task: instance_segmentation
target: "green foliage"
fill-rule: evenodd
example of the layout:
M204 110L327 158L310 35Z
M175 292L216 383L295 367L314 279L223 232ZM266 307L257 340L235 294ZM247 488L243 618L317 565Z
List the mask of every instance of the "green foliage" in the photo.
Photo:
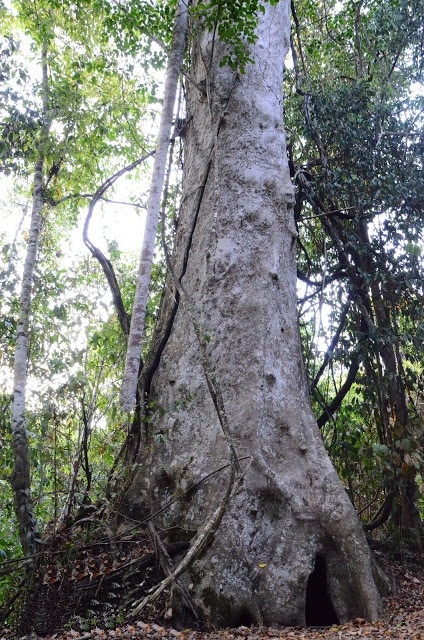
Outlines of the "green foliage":
M0 502L2 506L0 521L0 563L9 561L21 555L21 550L17 528L17 524L14 515L13 498L12 489L10 483L10 476L13 466L11 439L9 430L10 418L10 408L11 402L8 396L0 392ZM13 575L8 575L0 576L0 602L16 589L18 585L19 577Z
M0 172L7 174L13 173L21 173L24 169L23 157L30 161L34 156L34 142L40 130L41 122L33 97L31 96L33 84L28 71L23 64L23 58L20 48L21 44L17 38L6 30L0 34L0 65L1 69L0 102L1 133L0 138Z
M422 203L423 173L423 93L415 83L422 80L423 2L419 0L412 8L400 2L388 3L372 0L362 3L316 3L300 0L294 4L294 69L287 73L286 125L289 132L288 149L292 175L296 185L296 216L299 232L299 267L302 334L316 410L335 464L346 482L352 499L360 511L369 503L362 515L370 520L386 494L397 486L401 500L404 487L422 473L423 458L416 453L422 445L423 395L421 382L423 325L422 248L423 230ZM413 452L406 451L406 443L420 444Z
M171 45L172 33L176 4L175 0L168 2L153 2L149 0L132 0L124 5L106 1L101 3L105 12L105 39L111 34L121 50L127 55L136 56L141 53L145 64L151 69L159 69L164 66L166 58L165 52L151 47L152 40L167 48Z
M149 147L149 134L142 135L139 124L143 117L151 118L157 102L154 92L156 84L131 56L123 58L112 39L104 40L103 3L70 3L66 12L62 2L38 3L36 12L32 4L15 2L16 14L7 13L1 29L11 29L12 39L5 30L0 54L4 60L1 115L3 136L0 142L1 170L13 176L5 215L12 207L14 218L6 229L13 228L21 211L22 221L13 238L8 232L2 247L0 274L2 294L0 305L1 371L2 398L9 404L21 269L27 238L27 213L39 133L44 115L41 111L39 85L41 43L48 41L47 54L51 132L46 149L43 179L45 202L44 219L33 290L30 337L29 383L26 418L31 458L32 484L36 513L42 534L51 533L69 499L71 516L84 503L104 496L110 470L127 434L127 427L118 405L118 391L125 354L125 340L115 315L105 279L96 261L78 256L70 243L78 219L84 214L87 198L77 195L93 193L105 177L144 154ZM0 519L0 553L13 557L20 556L13 516L13 501L9 480L13 462L9 431L10 415L6 411L2 422L0 496L7 520ZM111 247L110 255L116 267L125 306L129 309L135 285L135 267L132 260L120 256L118 247ZM0 583L0 596L11 582L7 578Z
M230 48L230 53L224 55L220 63L223 66L227 65L244 73L247 65L253 62L250 52L249 46L256 42L256 30L259 14L264 12L264 7L259 0L209 0L195 4L193 10L194 18L198 20L200 28L205 28L217 35L221 41L227 43ZM268 0L271 5L277 4L278 0Z

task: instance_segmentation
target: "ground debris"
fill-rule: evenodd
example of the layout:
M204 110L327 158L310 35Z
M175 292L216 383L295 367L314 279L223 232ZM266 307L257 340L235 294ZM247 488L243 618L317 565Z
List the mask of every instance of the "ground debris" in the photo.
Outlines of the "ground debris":
M231 640L389 640L424 640L424 556L419 556L415 565L392 562L383 557L379 559L382 563L391 583L392 593L384 599L384 613L381 619L375 623L369 623L359 617L347 624L324 627L287 627L279 629L260 627L248 627L242 626L234 629L212 630L206 632L190 629L178 630L169 625L140 621L122 625L112 629L104 629L96 627L87 632L78 631L71 629L62 631L49 636L45 636L43 640ZM5 640L41 640L41 637L35 634L20 636L8 629L0 630L0 639Z

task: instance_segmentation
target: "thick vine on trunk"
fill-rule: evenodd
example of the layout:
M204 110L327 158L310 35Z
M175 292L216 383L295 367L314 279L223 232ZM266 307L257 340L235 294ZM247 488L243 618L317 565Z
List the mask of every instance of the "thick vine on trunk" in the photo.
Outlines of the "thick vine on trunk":
M301 352L296 305L295 229L292 212L293 192L288 170L282 116L282 83L284 58L290 39L289 2L282 0L275 7L267 4L258 26L258 39L251 51L255 61L242 76L218 63L226 49L210 33L202 33L192 49L192 74L198 85L207 87L207 98L189 83L183 202L173 259L174 270L184 287L180 296L170 281L164 298L156 343L158 350L146 362L141 391L149 391L148 406L153 407L133 480L121 504L121 512L140 519L153 514L153 521L175 539L201 531L226 494L235 466L231 463L231 446L235 449L240 467L239 478L220 525L186 575L194 601L207 620L215 625L324 623L312 605L323 592L331 622L361 616L374 621L378 617L380 600L371 573L369 552L359 521L327 455L311 408ZM217 408L210 378L218 385L223 404ZM231 445L222 427L223 414L230 433Z

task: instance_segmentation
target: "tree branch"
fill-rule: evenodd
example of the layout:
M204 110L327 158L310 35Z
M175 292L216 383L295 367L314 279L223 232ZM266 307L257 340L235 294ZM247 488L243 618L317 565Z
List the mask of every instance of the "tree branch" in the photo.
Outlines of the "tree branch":
M92 197L88 210L83 229L83 241L93 256L100 264L108 282L113 298L113 302L121 328L125 336L129 336L130 316L125 309L120 289L112 263L106 257L101 250L92 243L88 236L88 228L96 205L103 195L121 176L130 171L154 155L155 151L154 149L139 159L123 168L108 178L96 191Z
M393 501L395 496L395 492L391 491L387 496L384 502L378 511L376 515L372 521L363 525L364 530L369 532L383 525L388 519L390 515L392 508Z
M339 407L355 381L356 375L359 369L359 357L355 356L350 365L346 379L336 395L330 403L330 404L326 406L324 411L318 419L317 424L320 429L325 425L328 420L330 420Z
M324 357L323 363L317 373L313 382L313 386L316 387L331 357L343 331L352 300L355 296L354 292L350 291L346 302L342 310L339 323L336 332L333 337Z

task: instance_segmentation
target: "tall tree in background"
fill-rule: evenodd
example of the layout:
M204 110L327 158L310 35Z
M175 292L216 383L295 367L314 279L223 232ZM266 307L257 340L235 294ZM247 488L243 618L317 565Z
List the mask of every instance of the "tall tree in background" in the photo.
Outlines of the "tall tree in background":
M148 203L146 214L146 221L139 267L139 272L133 306L132 319L128 339L128 345L126 363L121 396L123 407L126 411L131 411L135 403L137 383L140 364L140 355L149 291L150 278L156 240L162 191L166 171L169 143L171 136L173 119L179 79L182 67L185 49L188 14L188 9L184 3L180 2L177 7L172 48L169 54L161 116L161 123L157 142Z
M31 221L19 303L19 316L17 327L14 367L13 400L11 422L14 457L14 468L12 476L12 485L14 496L16 517L19 525L21 543L24 555L31 556L36 554L38 547L38 539L37 524L34 516L31 487L30 463L26 419L26 395L28 364L28 349L32 291L34 283L34 275L37 259L39 238L42 224L42 215L44 204L44 178L46 152L51 124L51 111L49 107L49 88L47 54L47 45L43 43L41 64L42 72L42 82L41 91L43 120L37 145L37 157L34 169L34 178L32 190L32 206Z
M195 80L187 85L187 118L183 191L176 240L156 335L140 379L139 395L150 409L134 477L119 509L134 519L151 518L151 525L167 531L171 540L192 533L191 548L176 569L176 575L187 569L195 607L216 625L233 625L238 623L305 624L308 577L320 566L321 588L326 579L335 618L343 621L359 615L373 621L379 615L379 597L372 578L369 551L358 519L326 452L310 406L306 375L303 369L296 305L296 230L293 217L293 193L285 148L282 89L284 61L290 42L289 2L283 1L258 7L257 36L243 75L231 69L227 63L231 51L220 39L220 26L235 20L233 3L218 4L206 25L194 7L190 76Z

